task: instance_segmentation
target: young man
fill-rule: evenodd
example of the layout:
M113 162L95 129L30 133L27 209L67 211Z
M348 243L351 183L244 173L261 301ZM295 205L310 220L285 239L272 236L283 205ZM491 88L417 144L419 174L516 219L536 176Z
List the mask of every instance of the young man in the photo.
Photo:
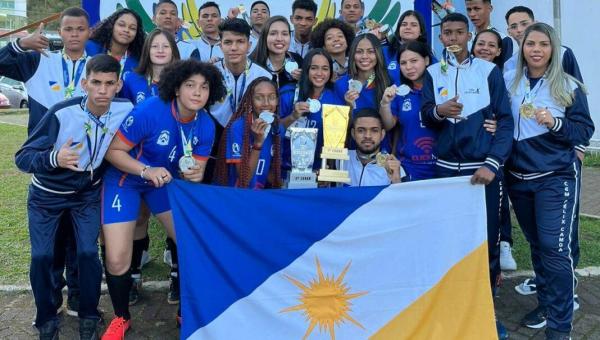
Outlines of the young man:
M356 150L349 150L349 160L344 162L344 166L342 170L347 170L351 181L349 186L377 186L388 185L392 183L399 183L404 174L399 161L392 155L388 154L385 161L385 165L378 164L377 155L380 151L380 145L385 136L385 131L378 111L371 109L364 109L357 112L354 116L352 123L351 136L356 145Z
M494 28L491 24L491 20L490 18L493 7L490 0L465 0L466 9L468 16L475 28L470 41L469 42L469 51L471 42L475 35L481 31L488 29L493 29L501 35L502 39L501 53L500 57L503 62L509 59L513 54L513 43L512 39Z
M309 40L313 28L316 23L317 4L312 0L295 0L292 5L292 15L290 16L290 20L294 28L291 38L289 51L294 52L304 57L310 48Z
M170 0L159 0L154 8L153 15L153 21L156 26L169 32L175 37L179 51L182 60L191 58L200 60L200 56L199 51L193 43L180 39L177 33L181 25L181 20L178 16L178 8L174 1Z
M446 177L470 175L472 184L486 184L486 197L490 281L494 292L500 274L499 261L499 212L501 197L504 194L500 185L503 172L501 166L509 155L512 143L512 136L514 125L508 96L501 72L494 64L471 56L467 47L470 36L467 19L463 14L453 13L448 15L442 20L440 39L445 47L441 61L428 67L423 84L423 95L422 112L424 125L439 131L437 151L436 173L438 177ZM494 135L486 131L483 125L485 119L492 119L494 116L497 121L497 129ZM497 321L499 338L504 339L508 336L504 327ZM455 52L451 55L449 49Z
M262 76L271 78L271 74L265 69L248 59L247 54L249 47L250 26L243 19L227 19L220 24L219 29L221 40L221 47L224 56L222 60L215 65L221 72L225 81L228 92L226 98L222 101L211 106L209 111L219 124L224 127L233 113L237 108L240 101L245 92L248 85L255 79Z
M355 32L359 32L360 28L360 22L364 14L364 4L362 0L342 0L341 5L340 12L340 19L348 24L354 28Z
M78 96L84 94L80 85L80 80L85 77L84 68L88 58L85 52L85 45L90 35L88 15L83 9L76 7L64 9L59 20L59 34L63 41L64 47L62 51L46 52L50 41L43 35L44 25L40 24L37 30L25 37L18 39L0 50L0 74L16 80L23 81L28 91L29 112L28 133L29 136L51 106L73 96ZM79 289L77 275L77 266L71 219L66 217L61 222L57 238L58 242L54 268L56 277L53 281L55 285L55 303L57 308L61 309L63 300L61 290L64 285L63 272L67 264L66 281L68 288L67 313L76 317L79 306Z
M200 60L207 62L214 63L223 57L220 43L219 26L221 22L221 14L219 6L215 2L209 1L199 7L198 24L203 32L200 37L196 42L198 50L200 54Z
M270 9L268 5L265 1L260 0L252 2L250 10L250 16L251 34L249 39L250 43L250 46L248 50L248 54L252 53L258 42L259 37L263 27L266 22L270 17Z
M132 104L126 99L112 99L122 86L119 78L120 64L112 57L100 54L86 62L86 78L81 80L81 85L87 96L70 98L56 104L46 113L31 135L16 155L16 165L22 171L33 174L29 190L28 207L29 230L31 241L31 256L30 279L37 309L36 324L40 333L40 339L57 339L59 321L56 315L56 306L51 293L54 288L54 274L52 268L59 224L63 214L72 219L76 244L80 286L85 288L80 291L79 324L80 339L97 339L97 326L100 316L97 309L99 300L102 271L98 255L98 239L100 227L100 214L101 182L105 166L103 159L111 140L125 115L132 109Z

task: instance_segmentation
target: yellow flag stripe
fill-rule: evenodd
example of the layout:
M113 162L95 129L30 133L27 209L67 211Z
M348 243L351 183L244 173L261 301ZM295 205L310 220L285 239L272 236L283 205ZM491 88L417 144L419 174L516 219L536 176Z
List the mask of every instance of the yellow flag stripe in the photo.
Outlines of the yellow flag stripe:
M444 277L433 287L404 310L372 336L372 339L409 339L413 340L424 339L497 339L494 315L494 311L489 279L487 241L452 267Z

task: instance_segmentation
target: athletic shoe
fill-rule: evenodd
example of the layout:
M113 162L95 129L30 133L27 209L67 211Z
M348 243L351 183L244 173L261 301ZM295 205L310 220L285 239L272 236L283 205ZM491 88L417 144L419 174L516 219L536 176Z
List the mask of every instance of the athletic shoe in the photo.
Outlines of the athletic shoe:
M132 274L132 286L129 293L129 306L133 305L138 302L141 289L142 289L142 279L141 274Z
M73 295L67 297L67 307L66 311L68 316L78 317L79 305L80 304L79 295L77 295L73 294Z
M571 340L571 337L569 332L560 332L549 328L545 330L546 340Z
M144 250L142 254L141 265L140 263L140 268L141 270L144 266L145 265L149 263L152 259L148 251Z
M61 305L57 307L56 314L59 315L63 312L64 308L61 303ZM34 316L34 319L32 321L32 326L35 326L36 325L35 318Z
M574 312L580 309L580 305L578 295L576 294L574 295L573 310Z
M130 328L131 320L126 320L121 317L115 317L107 328L101 339L104 340L124 340L126 331Z
M167 302L170 304L178 304L180 300L180 296L179 283L178 277L171 276L170 279L170 285L169 289Z
M512 251L511 247L509 243L505 241L501 241L500 244L500 264L501 270L506 271L513 271L517 269L517 265L512 255Z
M505 340L509 339L509 336L507 330L504 326L500 321L496 320L496 326L498 338L500 340Z
M80 340L98 340L98 319L79 319L79 328Z
M524 316L520 323L523 326L534 329L539 329L545 327L547 322L546 319L546 308L539 306Z
M170 267L172 267L172 260L171 251L166 249L165 249L163 253L163 262L169 266Z
M42 340L57 340L59 339L59 335L58 322L55 320L51 320L46 322L43 326L39 328L39 339Z
M519 294L524 295L529 295L536 294L537 292L536 286L535 277L534 278L530 278L526 279L520 284L516 286L515 285L515 289Z

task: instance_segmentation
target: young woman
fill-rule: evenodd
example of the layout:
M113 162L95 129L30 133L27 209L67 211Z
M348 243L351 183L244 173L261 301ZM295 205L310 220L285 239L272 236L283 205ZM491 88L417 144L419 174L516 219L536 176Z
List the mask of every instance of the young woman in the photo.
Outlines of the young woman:
M281 134L285 133L280 125L278 110L279 99L276 84L266 77L260 77L251 82L243 97L238 109L234 114L225 128L220 141L217 164L214 176L218 184L242 188L251 188L256 189L281 187ZM264 119L268 119L263 112L271 113L271 124Z
M115 12L103 20L94 27L90 38L86 44L86 52L90 57L100 53L109 54L119 61L121 65L121 75L125 72L133 70L137 66L140 59L145 37L145 34L140 16L130 9L123 8Z
M127 72L123 75L123 80L124 84L119 96L130 100L134 105L142 102L147 98L158 96L158 84L162 70L171 63L180 59L179 51L173 36L168 32L161 29L155 29L147 37L143 47L139 65L135 70Z
M343 21L336 19L326 19L316 25L311 34L311 48L323 48L331 57L333 61L333 81L347 73L348 63L348 47L351 45L355 35L353 28Z
M299 78L301 70L299 69L302 63L302 58L299 54L288 51L290 44L291 34L291 26L285 17L281 16L273 16L265 23L256 47L252 53L251 58L254 62L268 70L273 76L273 81L275 81L278 87L282 87L289 83L296 83Z
M555 30L547 24L537 22L526 29L516 68L505 74L505 81L511 95L512 112L515 122L513 149L506 166L510 174L507 180L509 193L517 219L531 247L532 264L536 275L538 298L538 307L526 315L521 322L529 327L536 328L546 326L546 337L554 339L568 339L572 328L575 280L573 265L574 235L577 231L573 228L579 196L577 156L574 147L587 142L593 134L594 126L590 117L584 85L563 71L561 64L561 43Z
M343 101L338 98L333 91L332 73L333 63L328 53L321 48L310 49L305 57L299 82L296 86L288 85L280 90L280 112L283 126L287 129L291 127L298 127L317 128L318 132L313 169L319 169L321 165L319 154L323 145L322 104L344 105ZM283 144L282 165L284 173L291 169L290 133L286 130L285 139Z
M383 47L383 54L389 71L398 70L399 57L399 53L401 46L411 41L418 41L424 43L427 47L428 45L427 33L424 19L421 13L413 10L406 10L400 17L394 34L390 41L389 45ZM434 56L430 48L428 54L431 64L437 63L437 59Z
M214 66L193 60L175 62L165 69L159 85L159 97L152 97L137 105L123 122L105 157L111 164L104 179L103 194L103 224L102 229L106 250L106 280L113 305L115 316L105 332L103 339L122 339L130 324L128 297L131 286L130 269L134 231L141 201L145 203L165 228L170 238L175 239L172 217L165 185L175 177L198 183L203 179L205 166L214 140L214 123L205 109L224 96L226 91L223 85L220 73Z
M471 54L478 58L491 62L495 64L502 70L503 68L503 62L501 57L502 37L495 30L491 29L487 29L480 32L475 36L471 50Z

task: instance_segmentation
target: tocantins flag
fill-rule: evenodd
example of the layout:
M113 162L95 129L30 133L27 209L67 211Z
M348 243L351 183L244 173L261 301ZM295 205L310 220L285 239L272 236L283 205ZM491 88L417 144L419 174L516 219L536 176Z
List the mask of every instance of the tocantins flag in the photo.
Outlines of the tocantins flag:
M168 186L177 235L180 266L183 324L180 338L188 339L495 339L496 333L488 272L484 187L470 185L467 177L400 184L384 187L259 191L199 185L176 181Z

